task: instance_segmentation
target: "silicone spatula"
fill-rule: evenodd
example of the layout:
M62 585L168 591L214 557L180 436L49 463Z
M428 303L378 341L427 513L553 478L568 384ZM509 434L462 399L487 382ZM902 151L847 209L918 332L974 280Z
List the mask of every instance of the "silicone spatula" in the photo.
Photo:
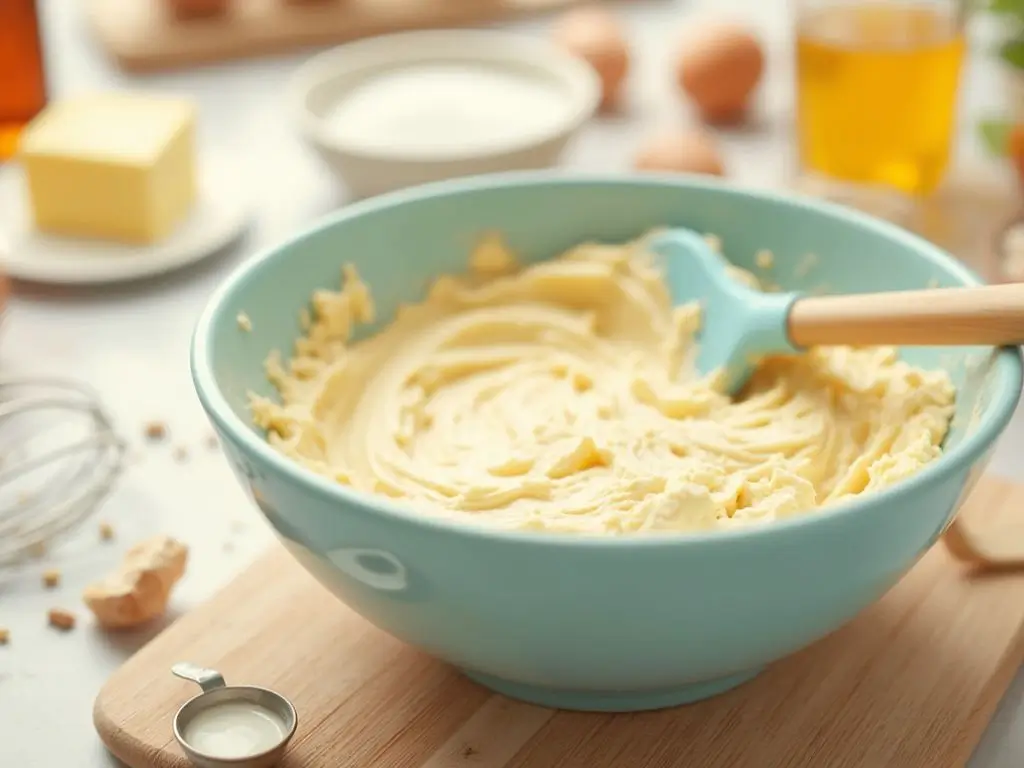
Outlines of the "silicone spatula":
M746 286L728 273L728 262L691 229L670 229L654 236L646 247L660 258L672 300L677 304L700 302L702 313L696 364L699 375L723 369L730 393L741 389L759 359L769 354L792 353L815 346L925 345L1018 345L1024 343L1024 284L915 290L828 296L805 296L799 293L763 293Z

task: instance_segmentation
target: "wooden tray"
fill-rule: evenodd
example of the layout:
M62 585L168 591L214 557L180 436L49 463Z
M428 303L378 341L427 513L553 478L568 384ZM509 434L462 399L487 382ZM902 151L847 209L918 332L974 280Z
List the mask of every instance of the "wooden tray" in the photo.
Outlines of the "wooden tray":
M677 709L633 715L586 714L550 710L509 700L474 684L455 671L373 628L324 590L279 547L263 557L210 602L173 624L112 676L96 699L94 723L107 748L133 768L186 768L188 764L172 738L171 719L178 706L199 689L170 676L171 663L186 660L220 669L229 682L266 685L291 697L299 713L299 730L282 765L297 768L632 768L682 766L705 768L949 768L965 764L1024 655L1024 573L978 574L956 561L942 545L935 547L896 587L849 625L806 650L774 665L753 681L719 697ZM1003 525L1013 522L1024 507L1024 487L983 477L961 517L970 524Z
M229 14L219 18L178 21L171 16L162 0L86 0L86 13L95 36L121 68L131 71L166 70L311 46L338 43L378 34L420 28L467 26L535 12L548 11L571 5L579 0L321 0L293 6L282 0L233 0Z

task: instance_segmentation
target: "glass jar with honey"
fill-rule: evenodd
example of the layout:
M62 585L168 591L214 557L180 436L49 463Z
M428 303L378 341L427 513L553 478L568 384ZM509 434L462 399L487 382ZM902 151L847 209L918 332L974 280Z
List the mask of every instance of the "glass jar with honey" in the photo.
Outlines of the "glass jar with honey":
M965 46L965 0L797 0L796 49L797 147L801 174L851 188L886 190L913 198L928 195L940 185L951 162L957 119L957 98Z
M0 162L9 158L16 152L21 131L45 106L47 99L45 72L37 0L0 0Z

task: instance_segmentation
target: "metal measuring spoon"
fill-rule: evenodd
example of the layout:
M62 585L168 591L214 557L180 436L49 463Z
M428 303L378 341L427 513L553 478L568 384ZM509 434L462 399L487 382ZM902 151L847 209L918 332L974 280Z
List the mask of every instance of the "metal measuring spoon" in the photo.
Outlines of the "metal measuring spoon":
M297 727L297 714L291 702L279 693L261 687L227 685L219 672L189 663L177 663L171 669L174 675L198 684L204 691L183 704L174 716L173 733L188 758L199 768L269 768L280 760Z

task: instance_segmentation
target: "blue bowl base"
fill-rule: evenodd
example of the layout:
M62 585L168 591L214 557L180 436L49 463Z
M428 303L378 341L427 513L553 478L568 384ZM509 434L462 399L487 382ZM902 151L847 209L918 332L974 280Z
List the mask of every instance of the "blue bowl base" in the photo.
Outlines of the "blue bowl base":
M641 692L623 692L564 690L522 684L483 674L463 670L463 674L481 685L508 697L550 708L594 712L633 712L668 708L695 702L721 694L749 681L761 673L762 667L724 677L669 689L659 689Z

